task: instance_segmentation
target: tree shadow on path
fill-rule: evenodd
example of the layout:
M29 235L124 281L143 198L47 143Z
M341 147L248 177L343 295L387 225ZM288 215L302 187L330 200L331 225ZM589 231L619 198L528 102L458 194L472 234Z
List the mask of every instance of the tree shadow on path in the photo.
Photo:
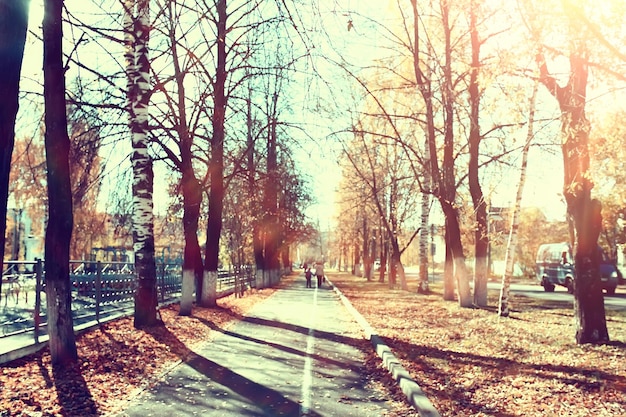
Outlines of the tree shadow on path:
M256 338L221 328L209 321L200 318L196 318L200 321L212 329L225 335L254 343L265 345L286 353L298 355L303 357L308 356L317 361L342 368L349 369L355 372L359 372L361 369L353 364L335 360L318 354L307 354L306 352L287 346L278 343ZM261 325L284 324L279 322L265 320L262 322L256 320L254 324ZM359 342L355 339L350 339L350 343L344 343L347 345L353 347L359 347ZM318 331L314 331L313 334L316 338L318 335ZM283 326L274 326L278 328Z
M228 368L197 354L190 349L165 327L156 327L143 330L162 343L166 343L177 356L182 359L184 363L211 380L231 390L250 401L254 405L262 409L266 415L298 416L301 412L300 404L286 397L282 393L244 377ZM308 410L307 416L314 417L321 417L321 415L312 410Z

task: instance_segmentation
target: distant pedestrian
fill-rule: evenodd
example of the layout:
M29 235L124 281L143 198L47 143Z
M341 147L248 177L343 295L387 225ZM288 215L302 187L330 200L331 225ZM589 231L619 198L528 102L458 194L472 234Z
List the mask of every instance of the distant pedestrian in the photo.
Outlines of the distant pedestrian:
M316 270L315 272L317 279L317 287L320 288L322 287L322 283L324 278L324 266L322 261L316 263L315 268L316 266Z
M308 266L305 271L306 284L306 288L312 288L312 272L310 268Z

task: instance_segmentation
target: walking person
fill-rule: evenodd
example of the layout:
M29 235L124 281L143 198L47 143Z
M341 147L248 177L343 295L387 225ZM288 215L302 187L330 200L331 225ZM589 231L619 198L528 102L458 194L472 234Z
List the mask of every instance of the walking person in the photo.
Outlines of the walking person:
M305 269L306 287L307 288L312 288L312 272L309 266Z
M316 271L315 271L317 279L317 287L320 288L322 287L322 284L324 276L324 270L323 261L320 261L316 263Z

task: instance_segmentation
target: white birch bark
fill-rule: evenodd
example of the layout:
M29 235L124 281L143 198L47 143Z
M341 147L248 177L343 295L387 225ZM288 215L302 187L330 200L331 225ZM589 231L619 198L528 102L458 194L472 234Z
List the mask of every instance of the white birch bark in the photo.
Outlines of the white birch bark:
M180 304L179 315L191 315L193 304L193 295L195 280L195 271L192 269L184 269L183 272L182 284L181 299Z
M502 277L502 282L499 303L499 315L503 317L508 317L510 313L510 284L514 269L516 248L518 238L519 216L523 191L525 185L528 155L530 145L534 136L534 117L536 101L536 97L539 81L535 81L530 101L528 121L528 126L526 142L522 152L522 160L520 172L520 177L512 217L505 258L505 270Z
M422 194L420 222L419 243L419 276L418 293L424 294L429 292L428 271L429 261L428 257L429 249L429 223L430 201L430 195L424 191Z
M147 133L148 115L148 97L150 89L150 82L149 65L141 65L142 60L148 61L148 39L139 31L149 28L149 9L147 0L140 0L137 4L145 7L138 7L138 23L134 41L134 80L135 86L129 85L129 88L134 88L136 92L131 103L133 120L131 121L133 153L131 158L134 176L133 183L133 199L133 227L136 238L134 242L135 255L142 256L147 241L153 238L153 226L154 222L153 209L153 186L152 161L148 152L149 145Z
M218 271L210 271L204 270L203 275L203 281L201 297L201 302L203 306L209 307L217 305L216 301L217 299L217 285Z
M148 109L150 90L150 67L148 51L150 20L149 22L149 0L125 0L124 5L125 58L127 69L127 86L129 121L133 151L131 155L131 161L133 172L132 192L133 196L132 203L133 209L132 222L133 244L138 285L135 297L135 327L157 324L156 266L154 256L153 173L152 161L148 152L149 145L148 134Z

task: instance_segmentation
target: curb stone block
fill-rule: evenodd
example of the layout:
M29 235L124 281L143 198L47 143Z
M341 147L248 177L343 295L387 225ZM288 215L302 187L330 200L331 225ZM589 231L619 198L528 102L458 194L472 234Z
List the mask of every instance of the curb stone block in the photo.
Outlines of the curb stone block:
M375 332L371 326L361 314L353 307L351 303L341 292L335 285L328 281L332 288L337 293L344 304L364 330L366 336L372 344L378 355L382 360L384 365L396 381L407 398L408 402L413 406L421 417L440 417L440 415L421 388L410 376L408 372L401 364L391 350Z

